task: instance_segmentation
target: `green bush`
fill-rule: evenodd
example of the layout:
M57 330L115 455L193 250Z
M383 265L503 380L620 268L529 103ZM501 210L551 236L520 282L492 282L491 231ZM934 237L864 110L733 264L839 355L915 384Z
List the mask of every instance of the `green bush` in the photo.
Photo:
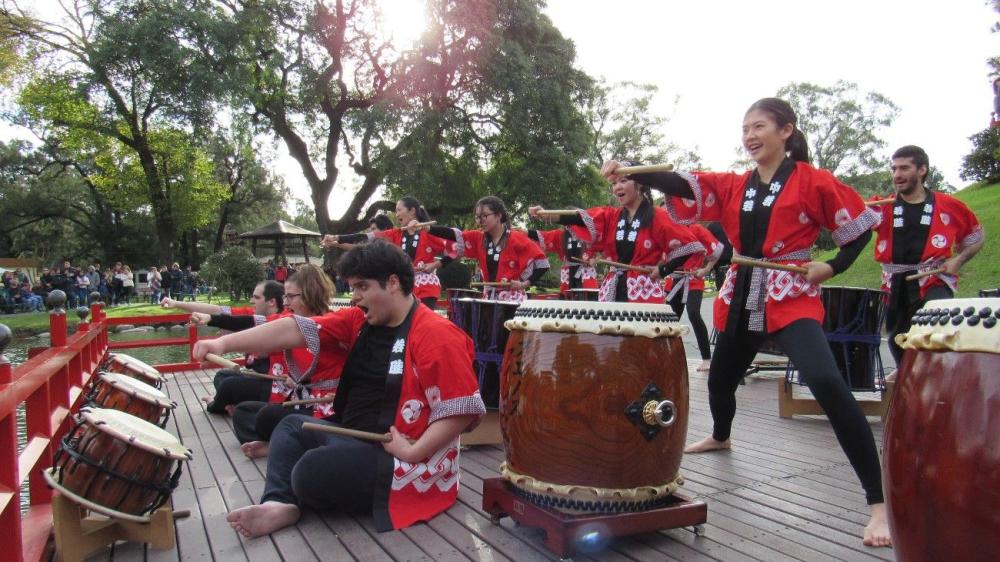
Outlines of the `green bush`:
M1000 127L990 127L970 137L974 147L972 152L964 157L960 175L963 180L970 181L979 181L991 183L1000 181Z
M238 300L243 295L250 295L254 288L264 277L264 266L245 248L241 246L229 246L221 252L209 256L200 269L199 275L218 290L230 292L232 300Z

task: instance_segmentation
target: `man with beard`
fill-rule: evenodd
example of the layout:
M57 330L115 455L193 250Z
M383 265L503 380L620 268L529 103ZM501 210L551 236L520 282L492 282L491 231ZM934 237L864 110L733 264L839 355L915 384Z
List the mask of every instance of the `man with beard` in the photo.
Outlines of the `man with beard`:
M873 229L876 233L875 259L882 264L882 289L890 293L886 314L886 326L890 349L897 367L901 364L902 350L895 342L895 335L909 331L912 316L929 300L952 298L957 287L959 269L980 250L984 242L984 232L977 218L964 203L949 195L934 192L925 186L929 165L928 155L920 147L909 145L897 150L892 156L891 169L896 195L894 201L872 208L882 216L880 223ZM938 269L944 271L907 282L906 276Z

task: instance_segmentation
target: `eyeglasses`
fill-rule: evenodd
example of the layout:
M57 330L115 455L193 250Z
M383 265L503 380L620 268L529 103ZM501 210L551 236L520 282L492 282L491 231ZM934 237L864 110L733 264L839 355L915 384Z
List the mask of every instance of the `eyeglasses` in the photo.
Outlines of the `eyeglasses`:
M497 214L495 213L484 213L486 214L481 214L475 215L475 220L478 222L482 222L484 221L489 217Z
M289 301L293 300L293 299L301 296L301 293L284 293L283 297L282 297L284 301Z

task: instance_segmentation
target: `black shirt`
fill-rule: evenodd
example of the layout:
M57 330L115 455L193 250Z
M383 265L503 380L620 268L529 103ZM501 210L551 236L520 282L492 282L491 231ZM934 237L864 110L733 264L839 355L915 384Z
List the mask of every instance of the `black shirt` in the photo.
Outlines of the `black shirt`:
M334 409L343 404L339 417L340 422L344 427L381 433L389 429L378 427L378 422L383 400L385 394L390 352L396 336L396 327L368 326L359 336L344 367L337 394L338 399Z

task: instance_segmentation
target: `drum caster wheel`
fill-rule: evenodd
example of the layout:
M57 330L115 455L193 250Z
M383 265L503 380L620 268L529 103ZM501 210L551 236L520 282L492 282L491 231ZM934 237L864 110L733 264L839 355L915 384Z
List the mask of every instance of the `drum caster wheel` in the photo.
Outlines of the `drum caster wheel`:
M692 529L693 533L697 536L705 536L706 534L704 525L699 524L692 527Z

